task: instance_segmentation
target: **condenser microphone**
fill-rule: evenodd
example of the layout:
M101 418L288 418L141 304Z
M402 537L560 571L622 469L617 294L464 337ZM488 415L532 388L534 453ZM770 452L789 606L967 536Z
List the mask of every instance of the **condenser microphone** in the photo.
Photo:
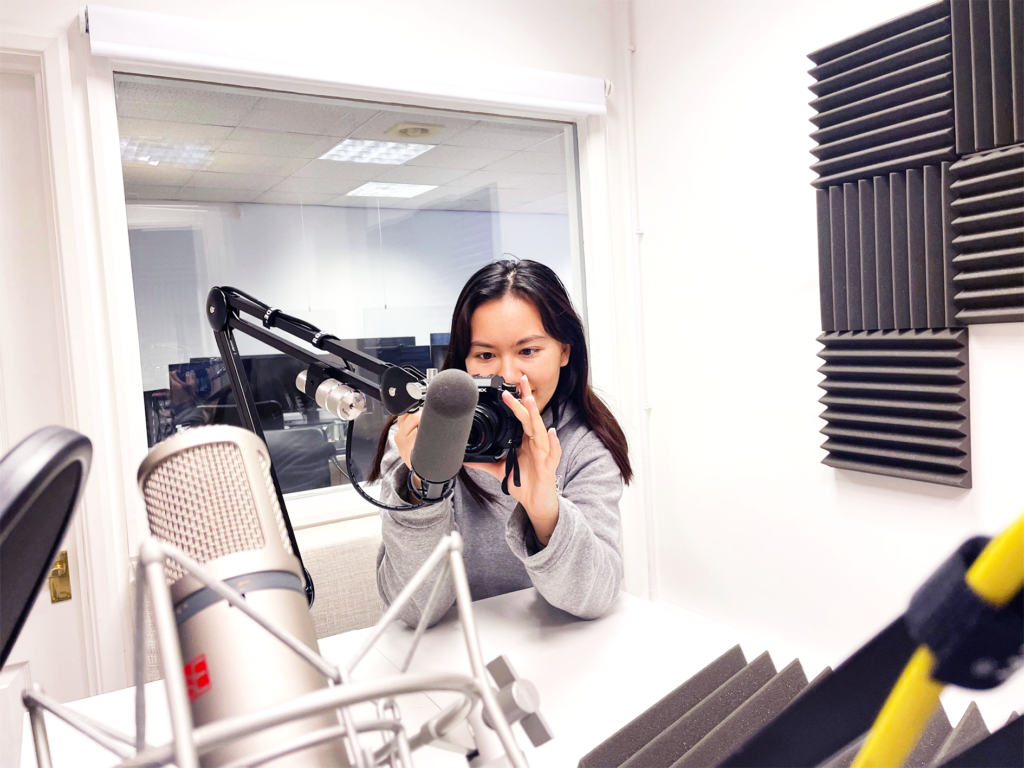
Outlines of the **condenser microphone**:
M410 493L422 501L438 501L450 493L463 462L478 400L478 386L469 373L456 369L449 369L434 376L427 389L416 439L411 456ZM414 478L420 483L417 488Z
M293 551L271 476L271 460L265 444L253 433L230 425L192 428L157 445L140 465L138 479L153 536L178 548L244 595L247 603L318 653L318 644L305 596L300 562ZM327 680L287 646L169 559L166 568L175 614L193 720L199 726L230 717L254 713L327 687ZM232 741L205 754L200 761L204 767L245 761L281 745L320 730L340 726L337 712L328 712L283 724ZM336 740L265 763L276 768L350 766L344 745Z

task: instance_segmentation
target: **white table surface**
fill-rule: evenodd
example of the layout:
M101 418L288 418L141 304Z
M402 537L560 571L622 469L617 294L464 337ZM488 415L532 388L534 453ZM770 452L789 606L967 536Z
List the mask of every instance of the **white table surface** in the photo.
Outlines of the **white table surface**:
M555 737L535 750L518 725L513 729L531 767L572 768L584 754L739 641L735 633L682 610L662 606L622 593L604 618L583 622L549 605L534 590L528 589L473 603L485 663L504 653L520 677L530 680L538 688L541 709ZM469 674L470 668L462 632L453 612L423 635L410 668L414 671L447 671ZM118 764L115 757L48 714L47 729L55 768L105 768ZM413 632L398 621L389 627L352 676L355 681L395 674L406 655ZM134 728L134 688L130 688L74 702L72 708L130 734ZM453 694L432 693L403 697L398 702L410 733L452 699ZM153 744L170 739L162 681L147 684L147 736ZM321 654L339 664L351 657L369 630L362 629L320 640ZM438 748L424 748L414 754L414 764L428 768L465 768L465 757ZM22 768L34 768L36 762L26 715L22 746ZM743 644L748 660L763 649Z

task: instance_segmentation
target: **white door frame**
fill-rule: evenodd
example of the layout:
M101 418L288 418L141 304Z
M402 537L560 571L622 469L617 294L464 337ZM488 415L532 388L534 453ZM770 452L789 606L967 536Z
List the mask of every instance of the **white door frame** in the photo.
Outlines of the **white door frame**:
M90 695L126 686L130 682L124 640L131 621L124 609L128 588L124 515L110 493L110 479L121 475L116 441L110 440L109 420L116 417L116 402L102 393L111 384L112 372L96 355L103 333L102 284L91 266L86 221L81 198L82 172L77 144L70 60L66 37L48 38L0 32L0 44L7 72L18 66L39 77L44 134L42 142L49 177L45 180L52 202L52 234L56 247L51 255L57 306L62 309L59 345L63 352L58 369L67 383L64 407L69 426L91 438L94 454L89 478L69 535L74 538L79 560L75 599L80 601Z
M140 539L144 510L136 485L136 469L148 451L141 383L141 369L113 82L114 70L343 98L368 98L368 93L310 77L308 81L266 74L106 59L91 54L89 37L77 23L56 39L0 34L1 47L40 58L45 91L61 282L70 344L70 376L75 427L94 441L94 462L79 518L83 569L91 599L85 606L90 639L89 656L98 694L131 684L132 622L129 591L130 545ZM557 115L524 107L488 106L487 113L512 117L546 118L575 123L578 137L582 234L573 244L586 250L585 283L594 385L615 400L623 393L619 359L630 357L615 346L623 312L616 312L608 171L607 128L605 116ZM451 96L414 98L410 107L452 109L459 99ZM644 511L632 503L622 509L625 531L636 530ZM626 563L626 583L646 571L646 562ZM481 106L468 97L462 108L480 112Z

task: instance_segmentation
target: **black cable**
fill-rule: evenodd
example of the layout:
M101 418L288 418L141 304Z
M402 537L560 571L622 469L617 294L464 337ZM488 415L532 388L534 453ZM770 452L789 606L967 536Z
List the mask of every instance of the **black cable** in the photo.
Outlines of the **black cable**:
M319 333L320 329L308 322L279 310L275 309L274 314L315 334ZM273 308L252 296L244 291L231 286L221 286L221 290L227 292L240 296L257 305L264 310L269 310Z
M363 490L355 476L352 460L352 443L354 432L354 420L350 420L348 424L346 436L346 467L350 482L360 496L365 500L377 507L391 511L404 511L415 508L433 505L450 497L450 493L439 499L431 501L424 501L417 505L393 506L385 504L373 498Z

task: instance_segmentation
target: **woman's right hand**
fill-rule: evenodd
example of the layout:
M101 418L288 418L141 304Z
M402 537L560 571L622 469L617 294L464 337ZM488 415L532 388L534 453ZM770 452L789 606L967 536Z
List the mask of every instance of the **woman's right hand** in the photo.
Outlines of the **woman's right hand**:
M401 457L407 467L411 470L411 455L418 431L422 410L400 415L397 419L398 428L395 436L395 440Z

